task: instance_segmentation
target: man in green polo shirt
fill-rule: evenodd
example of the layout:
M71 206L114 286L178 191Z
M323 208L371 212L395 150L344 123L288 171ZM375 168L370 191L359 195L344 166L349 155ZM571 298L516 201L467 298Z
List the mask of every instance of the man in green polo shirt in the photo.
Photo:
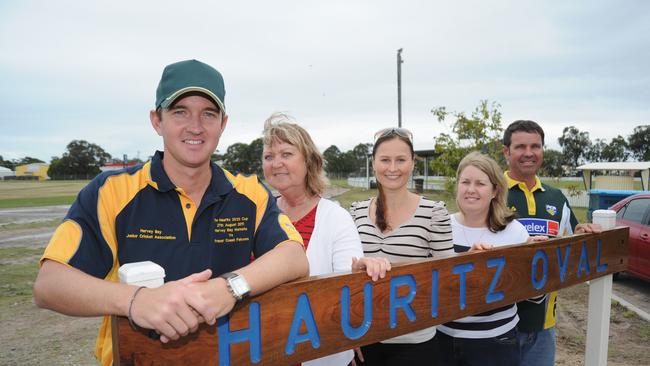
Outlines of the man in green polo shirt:
M544 131L535 121L519 120L509 125L504 133L503 142L503 153L508 163L509 169L505 173L509 188L508 204L520 217L519 221L524 225L531 236L540 235L551 237L561 237L577 233L600 232L600 226L592 224L578 224L566 197L559 189L543 184L537 174L543 160ZM520 319L518 327L522 366L533 365L550 366L554 365L555 354L556 292L529 299L518 303L518 314Z

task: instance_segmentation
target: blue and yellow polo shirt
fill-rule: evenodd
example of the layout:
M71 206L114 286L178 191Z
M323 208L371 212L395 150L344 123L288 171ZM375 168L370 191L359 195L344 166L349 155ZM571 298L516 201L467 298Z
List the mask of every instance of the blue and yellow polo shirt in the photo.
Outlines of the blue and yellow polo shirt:
M165 268L166 281L177 280L208 268L212 269L213 277L245 266L250 263L251 253L257 258L281 243L291 240L302 243L302 239L289 220L278 208L274 198L255 176L234 175L212 163L212 179L198 207L183 190L173 184L163 169L163 152L157 152L150 162L124 170L102 173L82 189L50 241L41 260L50 259L76 268L95 277L118 282L117 271L121 264L149 260ZM112 350L109 317L105 317L96 343L96 355L105 365L112 362Z

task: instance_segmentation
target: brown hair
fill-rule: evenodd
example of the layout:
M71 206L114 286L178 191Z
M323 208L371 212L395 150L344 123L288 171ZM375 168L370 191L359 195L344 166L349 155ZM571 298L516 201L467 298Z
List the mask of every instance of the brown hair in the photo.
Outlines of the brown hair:
M305 159L307 173L305 183L307 192L311 195L321 195L324 191L328 183L323 169L324 161L322 156L307 131L296 123L292 117L283 113L275 112L264 122L263 142L265 146L269 147L276 143L284 142L296 147L301 153Z
M542 141L542 145L544 145L544 139L545 135L543 129L536 122L528 120L518 120L513 122L508 126L504 132L503 145L510 147L511 143L512 134L516 132L536 133L540 135Z
M456 179L458 185L460 173L467 167L472 165L487 175L495 190L495 197L491 200L486 223L490 231L495 232L501 231L512 221L516 218L516 214L507 207L507 191L508 193L507 183L503 172L494 159L477 151L474 151L465 156L460 162L457 170ZM462 211L457 199L458 208Z
M385 196L381 185L377 179L376 181L378 192L376 200L376 205L375 216L376 226L383 232L389 229L391 229L387 222L385 214L386 209ZM408 145L411 154L411 158L414 159L415 155L412 141L409 139L393 131L379 137L376 141L372 150L373 161L374 160L378 147L384 142L395 139L399 139Z

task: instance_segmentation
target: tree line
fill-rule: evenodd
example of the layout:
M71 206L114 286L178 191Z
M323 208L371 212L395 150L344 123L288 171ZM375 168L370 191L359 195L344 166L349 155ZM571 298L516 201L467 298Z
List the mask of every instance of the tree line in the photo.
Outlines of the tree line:
M438 156L432 163L433 171L440 175L454 176L459 162L468 152L476 150L481 151L491 156L505 168L506 164L502 152L502 139L503 133L501 107L498 103L481 100L479 104L469 115L464 112L448 111L445 106L433 108L431 112L437 121L445 126L448 131L434 138L435 150ZM567 174L572 175L576 173L576 167L587 162L601 162L628 161L632 159L639 161L650 161L650 125L641 125L634 128L631 134L626 137L618 135L608 142L604 139L596 139L592 142L587 131L581 131L574 126L564 127L562 136L557 139L562 150L544 148L544 158L540 173L544 176L560 177Z
M430 161L430 170L432 175L454 176L459 162L470 151L478 150L490 155L505 168L506 164L501 152L503 131L500 104L482 99L471 113L450 111L444 106L432 108L431 112L435 120L446 128L445 132L434 138L435 158ZM650 161L650 124L636 126L630 135L624 137L620 134L608 141L604 139L596 139L592 142L587 131L581 131L574 126L564 127L562 136L557 139L562 150L544 149L544 159L540 173L545 176L557 177L569 174L575 174L575 168L586 162L611 161L626 161L633 159L639 161ZM121 160L114 158L98 145L82 140L73 140L66 146L66 150L61 157L55 156L51 159L48 175L55 179L69 176L91 178L100 172L100 167L108 163L125 163ZM359 143L352 150L342 151L335 145L331 145L322 152L326 162L325 170L330 178L344 178L351 175L366 176L366 158L372 150L373 143ZM262 162L263 140L259 138L249 143L236 143L229 146L223 154L215 152L211 159L232 172L262 175ZM4 160L0 155L0 165L15 170L15 166L43 161L28 156L20 159ZM138 159L130 159L127 163L142 162Z

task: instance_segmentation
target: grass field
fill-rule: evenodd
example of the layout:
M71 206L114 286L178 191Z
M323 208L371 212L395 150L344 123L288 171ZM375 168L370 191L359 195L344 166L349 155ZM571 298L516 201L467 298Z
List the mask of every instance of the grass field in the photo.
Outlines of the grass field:
M0 181L0 208L30 207L71 204L80 190L89 182L87 181L47 181L43 182L23 181ZM352 202L363 200L369 197L376 195L376 190L365 190L357 188L351 188L350 191L336 198L343 207L348 207ZM445 192L435 191L426 191L425 194L428 198L446 202L450 212L456 212L457 208L453 196ZM579 222L586 222L586 216L587 210L584 208L573 208ZM329 183L334 187L347 187L346 180L342 179L332 180Z
M343 194L336 197L336 199L345 209L349 208L352 202L364 200L377 195L377 190L375 189L366 190L361 188L351 188L350 190ZM429 199L446 202L448 211L451 213L457 212L458 210L454 196L448 192L438 191L425 191L423 195ZM587 222L587 208L573 207L573 211L578 221L582 223Z
M67 317L50 311L38 309L33 305L32 286L38 270L38 261L47 243L47 237L37 240L15 241L0 247L0 322L8 331L0 335L0 364L95 364L92 354L94 340L99 323L99 319ZM610 335L610 363L618 365L628 365L649 364L646 348L650 338L650 323L643 321L627 310L615 305L612 309L612 327ZM561 317L558 346L558 366L573 365L581 362L584 349L584 328L586 309L586 286L577 286L560 291L561 300L559 312ZM49 182L0 182L0 208L70 203L87 181ZM21 235L30 230L46 231L60 223L59 218L37 222L23 223L11 223L0 226L0 236ZM334 198L347 208L351 202L362 200L377 194L377 190L367 190L353 188ZM423 194L429 198L446 202L450 212L457 212L454 196L446 192L428 191ZM584 222L585 209L574 209L579 220ZM331 185L338 187L347 187L345 180L334 180Z
M78 181L46 181L42 182L30 181L0 181L0 208L27 207L68 204L72 203L78 193L89 181L80 180Z

